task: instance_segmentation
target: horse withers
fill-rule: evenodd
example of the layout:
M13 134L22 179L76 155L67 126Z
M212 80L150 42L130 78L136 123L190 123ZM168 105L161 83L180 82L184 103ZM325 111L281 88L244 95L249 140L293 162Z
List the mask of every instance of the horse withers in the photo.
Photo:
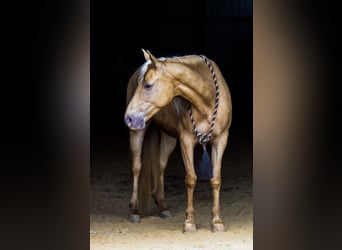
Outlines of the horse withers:
M130 130L130 145L132 161L133 189L130 205L130 213L128 220L135 223L140 222L140 214L151 212L152 206L150 201L152 196L157 205L159 216L163 218L171 217L171 212L166 208L164 190L164 172L170 155L175 148L178 138L186 172L185 181L187 192L187 206L183 232L192 232L196 231L193 202L193 192L198 178L194 166L194 147L200 143L205 151L202 158L210 161L206 151L207 144L211 145L211 162L203 164L205 173L200 172L199 177L210 179L213 195L212 218L212 231L224 231L224 226L220 216L220 205L221 169L222 159L227 143L232 117L232 109L230 93L225 80L216 63L204 56L192 55L179 57L157 58L148 51L143 50L146 62L137 69L130 78L127 89L127 107L124 119L126 124Z

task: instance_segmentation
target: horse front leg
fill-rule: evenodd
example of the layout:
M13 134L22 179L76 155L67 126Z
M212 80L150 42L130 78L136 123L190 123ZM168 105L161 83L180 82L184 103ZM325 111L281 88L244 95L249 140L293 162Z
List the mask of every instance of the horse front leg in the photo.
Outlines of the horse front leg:
M221 231L225 231L222 219L220 217L220 199L221 177L221 171L222 159L227 143L228 136L228 132L225 132L218 137L214 142L212 146L212 156L213 174L213 178L211 179L211 183L213 195L212 219L212 231L214 232Z
M187 199L186 218L184 223L184 227L183 232L186 233L191 233L196 231L195 219L194 218L193 195L193 194L197 179L197 177L195 173L193 160L194 144L190 137L184 136L182 136L180 142L181 150L184 163L186 172L186 177L185 182L187 189Z
M160 150L160 154L159 165L160 169L158 178L156 194L155 195L155 200L158 206L159 214L160 218L167 218L171 217L171 213L170 212L167 208L165 204L164 183L164 175L168 160L170 155L176 147L177 139L174 138L168 135L163 132L161 132Z
M132 167L131 167L133 178L133 189L130 204L130 214L128 218L130 222L136 223L140 222L140 217L138 207L138 186L139 176L142 164L141 159L141 155L144 137L146 129L145 130L135 131L130 131L130 146L132 157Z

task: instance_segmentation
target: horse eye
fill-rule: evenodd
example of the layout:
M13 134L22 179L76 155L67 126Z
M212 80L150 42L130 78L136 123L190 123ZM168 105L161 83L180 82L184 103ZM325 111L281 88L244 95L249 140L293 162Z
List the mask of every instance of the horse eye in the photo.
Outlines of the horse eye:
M143 88L148 90L152 88L153 86L154 85L146 82L143 84Z

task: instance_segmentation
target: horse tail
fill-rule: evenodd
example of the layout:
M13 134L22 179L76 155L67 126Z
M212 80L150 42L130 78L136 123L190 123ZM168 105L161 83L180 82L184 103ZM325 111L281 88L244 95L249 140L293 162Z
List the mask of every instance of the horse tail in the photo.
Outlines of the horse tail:
M159 170L160 142L160 131L153 122L149 126L145 134L142 152L142 165L139 177L138 189L139 209L140 214L145 215L151 215L156 212L153 197L156 191L158 183Z

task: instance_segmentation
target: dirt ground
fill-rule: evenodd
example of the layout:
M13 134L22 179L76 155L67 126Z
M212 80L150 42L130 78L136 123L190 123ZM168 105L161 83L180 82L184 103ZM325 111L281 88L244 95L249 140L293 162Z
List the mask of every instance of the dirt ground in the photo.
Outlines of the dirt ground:
M142 217L140 224L133 224L127 221L129 210L128 206L132 189L129 154L125 145L119 150L98 154L92 157L91 185L90 238L90 249L94 250L101 249L204 249L243 249L248 250L253 248L253 204L252 161L251 152L247 153L240 147L224 155L222 170L221 205L221 216L225 225L225 232L212 233L210 229L212 196L211 189L209 182L198 182L194 194L195 220L198 231L192 234L183 234L182 229L185 217L186 201L186 192L184 180L184 169L178 147L171 156L165 175L165 190L166 202L172 214L172 218L162 219L157 216Z

